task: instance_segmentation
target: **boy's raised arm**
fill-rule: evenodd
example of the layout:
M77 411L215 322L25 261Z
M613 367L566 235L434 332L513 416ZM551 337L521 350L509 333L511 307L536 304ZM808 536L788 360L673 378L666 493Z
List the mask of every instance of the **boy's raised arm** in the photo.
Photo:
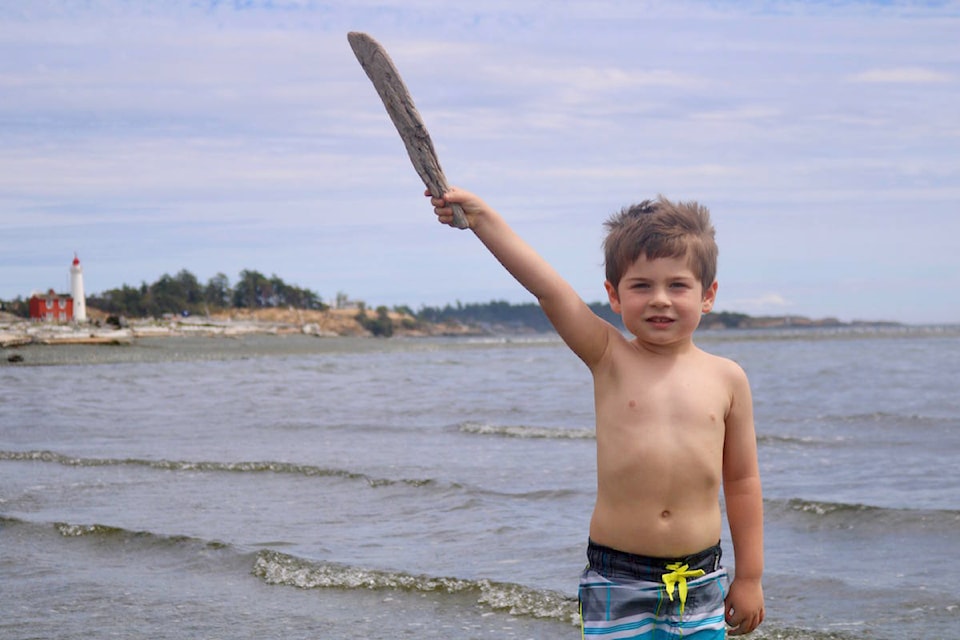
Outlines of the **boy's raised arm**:
M453 187L441 198L430 198L440 223L453 225L453 211L449 204L456 203L462 207L470 228L488 249L517 281L535 296L551 323L568 346L590 367L598 362L606 350L610 337L616 329L593 313L569 284L507 224L505 220L479 197L467 191Z

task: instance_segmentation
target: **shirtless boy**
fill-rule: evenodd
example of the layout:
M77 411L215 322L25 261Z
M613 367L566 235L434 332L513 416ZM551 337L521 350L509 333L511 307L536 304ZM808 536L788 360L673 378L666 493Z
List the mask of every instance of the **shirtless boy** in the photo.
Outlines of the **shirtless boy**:
M717 250L707 210L695 203L672 203L662 198L623 210L606 222L606 289L612 309L620 315L633 340L591 311L570 285L478 196L453 187L441 198L430 198L439 222L453 225L453 204L461 205L471 229L494 256L534 296L565 343L591 370L594 382L597 453L597 497L589 529L588 564L580 579L580 601L584 636L601 638L724 638L728 623L732 636L752 632L764 619L762 502L749 382L743 370L732 361L703 352L691 340L702 314L711 311L719 287L715 279ZM732 584L720 564L721 509L718 499L722 485L737 571Z

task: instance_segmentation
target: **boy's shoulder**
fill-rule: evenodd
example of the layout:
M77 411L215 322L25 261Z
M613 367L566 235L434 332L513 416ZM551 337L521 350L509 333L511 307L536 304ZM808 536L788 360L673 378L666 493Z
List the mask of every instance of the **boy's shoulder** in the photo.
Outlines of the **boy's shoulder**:
M750 392L750 385L748 377L741 365L732 359L707 352L701 350L706 362L709 362L710 372L730 394L730 398L741 398L745 395L749 398Z
M747 383L747 376L742 367L735 361L729 358L712 353L701 348L691 341L687 347L679 349L671 355L667 355L666 358L681 366L671 368L678 371L695 369L699 374L715 378L729 386L736 387ZM643 345L634 340L625 340L611 350L614 354L620 350L621 356L614 355L614 358L623 357L633 360L664 360L664 354L647 350Z
M704 350L697 347L696 349L705 362L716 368L717 371L732 376L746 378L746 373L739 363L730 358L718 355Z

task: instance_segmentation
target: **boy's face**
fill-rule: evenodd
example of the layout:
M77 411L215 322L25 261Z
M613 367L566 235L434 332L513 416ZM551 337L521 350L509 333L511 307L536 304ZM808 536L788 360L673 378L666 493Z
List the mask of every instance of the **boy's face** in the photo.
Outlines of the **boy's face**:
M691 269L686 257L649 259L641 255L625 272L616 288L609 282L605 282L612 309L622 317L625 327L642 342L659 345L667 345L688 340L699 324L701 315L711 310L716 296L717 282L712 283L706 290Z

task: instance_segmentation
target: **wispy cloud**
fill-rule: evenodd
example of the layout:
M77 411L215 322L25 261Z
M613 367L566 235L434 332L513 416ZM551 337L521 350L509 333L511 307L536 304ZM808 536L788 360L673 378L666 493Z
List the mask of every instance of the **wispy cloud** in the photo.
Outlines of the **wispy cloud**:
M785 312L795 305L784 296L777 293L767 293L758 297L752 298L740 298L724 301L724 308L735 309L740 310L754 314L777 314Z
M852 76L851 81L861 83L898 84L926 84L949 83L954 81L953 75L931 69L919 67L895 67L868 70Z

